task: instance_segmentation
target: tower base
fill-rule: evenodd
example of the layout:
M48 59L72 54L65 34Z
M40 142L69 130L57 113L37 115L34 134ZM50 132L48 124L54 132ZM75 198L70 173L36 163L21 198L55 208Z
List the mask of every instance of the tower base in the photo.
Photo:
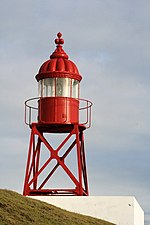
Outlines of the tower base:
M86 196L89 194L88 189L88 182L87 177L85 156L84 141L84 136L83 132L86 128L82 125L76 124L65 125L61 124L49 124L31 123L31 131L27 162L25 178L23 195L49 195L56 196L67 195ZM57 187L55 188L49 187L49 182L54 174L60 167L67 176L72 183L72 188L61 188ZM66 133L65 137L59 145L54 149L51 144L46 135L50 136L55 130L56 140L59 133ZM71 151L74 151L77 159L76 164L76 170L77 174L75 175L68 166L65 161L67 157ZM42 160L41 159L44 154L44 155L46 149L47 153L46 159ZM63 152L60 153L61 149ZM51 163L55 163L54 165Z

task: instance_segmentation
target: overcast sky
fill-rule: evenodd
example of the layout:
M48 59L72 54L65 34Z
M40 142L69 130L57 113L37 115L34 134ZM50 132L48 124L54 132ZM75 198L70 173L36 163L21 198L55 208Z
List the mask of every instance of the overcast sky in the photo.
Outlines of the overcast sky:
M0 135L1 150L0 165L0 188L6 188L22 192L30 132L29 128L24 125L24 101L29 98L37 96L37 84L35 77L41 64L48 59L55 48L54 40L58 31L62 32L65 40L64 49L71 60L75 62L83 78L81 85L81 97L90 100L94 103L92 121L92 127L85 132L86 150L90 191L91 195L134 195L145 212L145 224L149 225L150 215L150 178L149 174L150 168L150 74L150 0L144 0L77 0L65 0L57 1L47 0L43 1L37 0L1 0L0 13L0 115L1 130Z

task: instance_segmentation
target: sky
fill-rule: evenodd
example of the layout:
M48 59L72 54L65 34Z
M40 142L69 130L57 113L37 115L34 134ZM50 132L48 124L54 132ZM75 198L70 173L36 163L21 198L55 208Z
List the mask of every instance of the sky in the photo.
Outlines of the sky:
M70 58L77 66L83 78L81 82L81 97L93 101L92 118L92 127L85 132L86 151L90 191L90 195L119 195L135 196L145 213L145 225L150 224L150 181L149 177L150 165L150 80L149 72L150 68L150 0L91 0L65 0L57 1L47 0L43 1L37 0L1 0L0 15L0 72L0 122L1 126L0 137L1 148L0 167L0 188L6 188L22 193L30 132L29 128L24 124L24 101L29 98L37 96L37 84L35 77L41 65L55 49L54 39L59 31L63 34L65 43L63 48Z

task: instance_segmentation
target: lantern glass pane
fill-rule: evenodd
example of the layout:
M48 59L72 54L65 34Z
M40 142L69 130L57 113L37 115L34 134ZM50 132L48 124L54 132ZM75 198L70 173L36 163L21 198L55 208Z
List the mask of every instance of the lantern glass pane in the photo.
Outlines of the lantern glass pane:
M77 80L72 79L72 97L74 98L78 98L79 96L79 81Z
M43 79L42 92L41 96L44 97L51 97L55 96L55 78L45 78L47 79Z
M69 78L56 78L56 96L69 97L70 97L70 89L71 79Z
M42 80L39 80L38 83L38 96L41 97L42 95Z

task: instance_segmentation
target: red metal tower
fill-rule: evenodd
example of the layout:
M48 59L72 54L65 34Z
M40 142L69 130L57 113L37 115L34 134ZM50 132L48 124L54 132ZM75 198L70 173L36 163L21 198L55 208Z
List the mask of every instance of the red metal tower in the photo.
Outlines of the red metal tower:
M92 103L87 100L79 98L79 85L82 78L76 66L72 61L68 60L68 56L64 51L62 47L65 41L61 38L62 34L59 32L55 41L57 45L55 50L50 57L50 59L43 63L36 77L38 84L39 97L28 99L25 103L25 123L29 125L31 129L31 133L28 154L23 195L73 195L84 196L89 195L84 143L84 130L90 127L91 123L91 109ZM53 188L48 186L49 182L60 166L71 182L73 186L72 188ZM72 151L75 151L76 157L76 166L77 174L75 175L66 163L66 159ZM58 135L65 134L65 137L58 146L54 149L51 142L52 141L48 139L54 132L56 141ZM42 155L45 154L45 148L48 153L42 161ZM63 149L63 154L61 153Z

